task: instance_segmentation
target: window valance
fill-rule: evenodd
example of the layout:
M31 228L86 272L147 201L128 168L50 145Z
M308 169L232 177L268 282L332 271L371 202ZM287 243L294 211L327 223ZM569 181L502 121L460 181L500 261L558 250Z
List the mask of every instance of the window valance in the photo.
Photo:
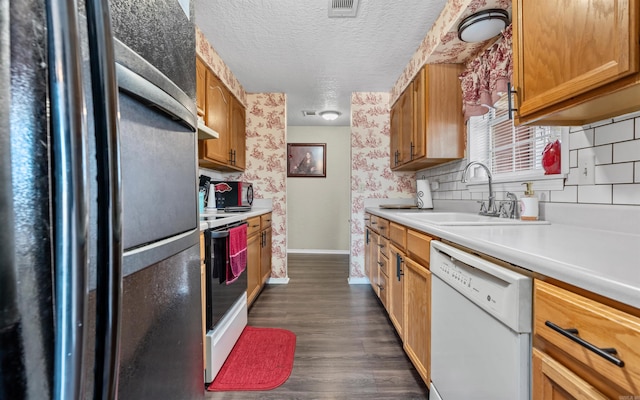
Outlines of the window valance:
M463 98L463 110L466 120L472 116L485 115L507 90L507 84L510 80L512 75L512 28L510 24L501 34L500 38L490 47L475 58L468 62L465 70L460 76Z

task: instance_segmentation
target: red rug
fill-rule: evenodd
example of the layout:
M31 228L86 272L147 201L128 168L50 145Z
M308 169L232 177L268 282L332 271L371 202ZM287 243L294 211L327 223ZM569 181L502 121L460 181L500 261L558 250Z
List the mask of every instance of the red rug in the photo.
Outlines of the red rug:
M208 391L235 391L270 390L279 386L287 380L292 370L295 350L296 338L294 333L285 329L271 328L261 328L246 326L224 364L214 380L208 387Z

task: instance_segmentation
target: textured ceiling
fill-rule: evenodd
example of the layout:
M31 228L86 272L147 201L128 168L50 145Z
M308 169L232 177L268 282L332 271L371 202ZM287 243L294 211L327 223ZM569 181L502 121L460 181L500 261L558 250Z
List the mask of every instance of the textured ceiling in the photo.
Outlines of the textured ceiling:
M361 0L356 18L328 18L328 0L195 0L196 24L247 92L282 92L287 94L287 125L307 126L320 125L350 125L350 101L352 92L389 92L444 7L446 0L411 0L395 1ZM317 116L303 116L302 110L321 112L328 109L341 111L342 115L336 121L328 122Z

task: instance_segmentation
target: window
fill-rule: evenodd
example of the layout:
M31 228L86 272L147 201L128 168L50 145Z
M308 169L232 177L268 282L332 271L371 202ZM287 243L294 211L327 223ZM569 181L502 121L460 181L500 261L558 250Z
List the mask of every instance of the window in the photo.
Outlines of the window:
M468 155L469 161L478 161L483 163L491 170L494 180L498 181L533 180L544 177L544 171L542 167L542 153L547 143L560 139L561 143L567 143L568 130L560 127L546 126L514 126L513 121L508 118L507 98L505 94L486 115L470 117L468 124ZM486 180L484 176L472 176L472 180ZM560 175L551 175L558 178ZM561 158L568 161L566 157Z

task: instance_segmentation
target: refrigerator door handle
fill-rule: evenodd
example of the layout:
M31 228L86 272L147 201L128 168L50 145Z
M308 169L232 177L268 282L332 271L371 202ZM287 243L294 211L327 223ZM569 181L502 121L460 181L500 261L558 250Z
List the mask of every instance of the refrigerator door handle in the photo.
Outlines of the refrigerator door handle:
M120 141L118 129L118 91L115 68L115 60L108 2L99 0L86 0L93 99L105 99L93 103L96 141L98 203L97 204L97 241L96 334L96 346L94 388L94 399L117 399L120 348L121 307L122 301L122 263L121 182Z
M88 260L88 196L87 131L83 113L84 106L81 69L82 63L76 0L46 1L48 42L50 108L53 185L53 252L55 321L54 352L54 399L77 399L83 397L84 385L84 370L82 364L85 348Z

